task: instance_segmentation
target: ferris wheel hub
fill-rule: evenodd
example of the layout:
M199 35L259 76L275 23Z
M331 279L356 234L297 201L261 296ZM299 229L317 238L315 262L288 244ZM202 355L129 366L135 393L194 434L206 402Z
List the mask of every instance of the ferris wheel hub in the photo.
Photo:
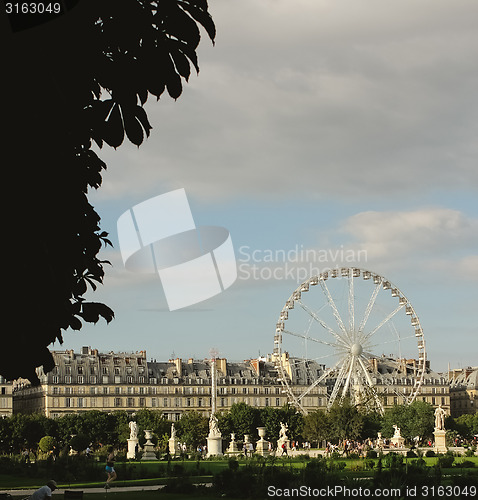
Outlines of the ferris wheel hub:
M351 346L350 351L353 356L357 356L356 357L361 355L363 351L363 348L361 344L357 343L356 343Z

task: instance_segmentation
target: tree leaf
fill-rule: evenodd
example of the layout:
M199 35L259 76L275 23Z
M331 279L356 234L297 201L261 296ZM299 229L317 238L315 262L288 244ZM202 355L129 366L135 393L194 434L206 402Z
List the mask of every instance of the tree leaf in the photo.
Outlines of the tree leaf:
M143 129L140 123L136 117L134 108L122 108L123 113L123 117L126 134L129 140L134 144L138 146L142 143L144 138Z
M122 143L124 139L124 129L123 122L119 105L115 103L107 119L104 123L103 138L106 143L112 147L115 148L119 147Z

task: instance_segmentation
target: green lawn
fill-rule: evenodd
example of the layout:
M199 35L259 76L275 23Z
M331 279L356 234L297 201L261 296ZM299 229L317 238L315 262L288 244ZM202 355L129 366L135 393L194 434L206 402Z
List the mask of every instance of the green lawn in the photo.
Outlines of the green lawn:
M85 489L84 494L84 498L90 500L158 500L158 492L154 491L134 492L115 492L110 490L106 493L88 493ZM217 500L217 496L198 494L200 495L187 494L187 500ZM160 498L162 500L180 500L184 499L184 495L175 494L161 493ZM11 496L15 500L20 500L24 498L24 496ZM53 496L53 500L59 497Z
M165 484L169 477L186 475L194 483L207 483L212 481L212 476L228 467L228 460L211 461L206 460L198 462L192 461L175 461L171 462L168 475L168 462L138 462L118 463L116 467L118 474L118 479L114 482L116 486L158 485ZM16 476L4 474L0 474L0 490L13 489L33 489L42 486L48 478L38 477L31 477L26 474ZM344 459L340 458L335 461L346 463L346 468L339 473L340 476L357 477L371 477L374 472L365 466L367 462L377 464L378 459ZM450 475L458 475L469 474L478 475L478 457L455 457L454 463L458 464L464 461L470 461L475 464L474 468L464 468L456 467L442 470L443 474ZM105 484L103 480L90 482L80 481L73 481L69 483L58 481L60 488L81 488L85 490L92 487L101 487ZM279 458L274 463L275 467L290 467L300 469L306 467L307 461L296 458ZM438 457L424 457L427 466L433 466L438 462ZM134 468L134 474L132 479L125 479L126 467ZM407 458L406 462L411 465L417 458ZM239 466L245 466L248 461L240 459ZM109 491L108 495L113 499L113 491ZM103 469L103 465L98 463L98 468ZM122 496L114 497L121 500Z

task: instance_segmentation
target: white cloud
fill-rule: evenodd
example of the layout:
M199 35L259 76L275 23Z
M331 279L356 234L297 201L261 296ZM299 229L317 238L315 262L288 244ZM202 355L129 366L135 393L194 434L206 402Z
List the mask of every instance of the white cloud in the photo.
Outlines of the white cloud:
M476 277L477 255L472 255L478 247L478 219L469 217L459 211L445 208L424 208L411 211L362 212L347 219L342 227L343 231L351 236L358 248L366 250L369 261L378 262L388 262L394 267L409 266L412 259L417 265L433 269L452 269L460 274Z
M136 192L184 187L197 198L212 199L249 196L268 197L288 195L350 197L362 197L365 190L376 197L411 196L437 188L458 189L478 185L477 153L478 117L476 101L478 34L471 19L478 17L478 3L468 1L394 1L283 1L222 0L211 2L210 9L217 23L218 33L216 46L211 48L205 36L199 51L201 72L198 78L193 77L176 103L165 97L159 102L148 103L148 111L153 128L152 135L141 148L122 146L117 153L102 152L101 156L110 164L101 196L119 197Z

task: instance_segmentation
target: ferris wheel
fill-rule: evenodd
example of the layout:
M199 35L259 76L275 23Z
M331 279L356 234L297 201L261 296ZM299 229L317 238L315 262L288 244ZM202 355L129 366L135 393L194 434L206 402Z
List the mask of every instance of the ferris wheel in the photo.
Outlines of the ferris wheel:
M291 403L304 413L317 405L314 394L322 394L325 398L327 408L349 397L355 404L360 402L383 412L384 406L395 403L408 404L415 400L423 380L427 365L424 334L415 310L404 294L390 281L376 273L358 268L343 267L325 272L310 278L296 288L286 302L280 313L274 338L274 358L283 387Z

